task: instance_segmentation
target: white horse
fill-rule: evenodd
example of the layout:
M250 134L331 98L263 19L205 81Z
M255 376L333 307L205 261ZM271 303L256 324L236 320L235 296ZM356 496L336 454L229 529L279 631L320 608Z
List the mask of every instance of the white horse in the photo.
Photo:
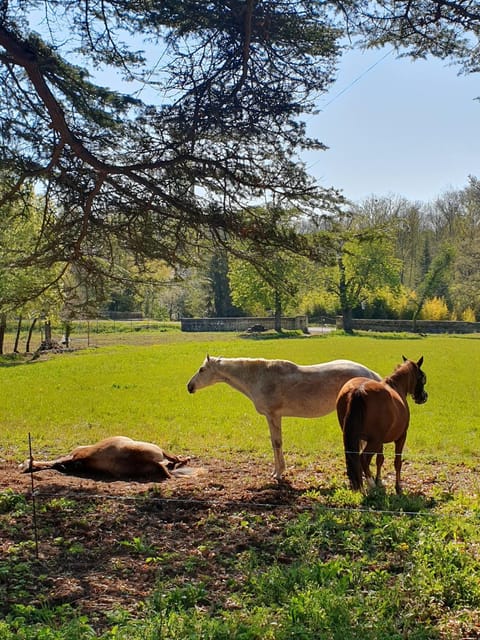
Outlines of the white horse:
M283 416L313 418L325 415L335 410L338 392L349 379L360 376L376 380L382 380L378 374L361 364L348 360L338 360L314 365L302 366L286 360L269 360L265 359L209 357L208 354L201 367L187 384L187 389L191 393L218 382L224 382L246 395L253 403L258 413L266 417L269 427L274 456L275 469L273 475L277 480L281 479L285 471L285 462L283 454L281 421Z

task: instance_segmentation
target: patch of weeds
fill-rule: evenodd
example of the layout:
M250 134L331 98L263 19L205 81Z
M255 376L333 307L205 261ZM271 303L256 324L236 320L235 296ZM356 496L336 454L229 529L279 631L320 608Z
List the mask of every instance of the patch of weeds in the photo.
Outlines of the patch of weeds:
M18 603L19 601L31 599L32 591L37 590L40 584L45 578L35 570L35 565L30 562L21 559L12 552L5 560L0 560L0 607L5 606L7 610L10 603Z
M478 529L471 523L460 525L457 518L447 518L432 522L424 529L412 551L411 563L416 570L408 573L408 585L417 591L418 597L450 608L461 607L480 607L480 584L478 580L480 569L480 559L476 551L480 540Z
M155 552L155 554L150 556L146 557L145 561L147 564L160 565L170 565L179 560L179 554L175 552L165 552L161 553Z
M184 569L187 575L191 574L196 575L200 570L204 570L210 565L210 560L203 555L206 548L202 549L200 546L198 549L198 555L191 555L185 558L183 564Z
M370 509L403 513L419 513L431 509L435 504L434 500L421 494L406 493L399 495L386 492L383 487L374 487L364 495L361 501L361 505Z
M78 509L78 501L73 500L63 497L53 498L41 506L40 511L44 513L51 512L70 512Z
M468 516L479 523L480 519L480 506L477 495L471 495L460 491L459 493L455 494L455 498L453 501L453 496L441 505L440 510L442 514L455 516L460 512Z
M363 528L368 527L362 513L352 509L331 509L320 506L313 512L303 514L293 522L289 523L285 530L285 538L279 545L283 552L294 558L310 559L320 555L324 556L331 553L360 553L363 548Z
M140 536L135 536L130 540L123 540L119 542L121 546L125 547L137 555L148 556L155 556L156 550L154 546L147 542Z
M359 492L355 492L345 487L338 487L331 492L326 501L328 506L340 508L354 508L360 506L362 501L362 494Z
M264 525L264 520L263 516L251 513L248 513L244 511L240 511L240 512L233 514L229 517L229 523L231 526L231 531L242 530L248 531L253 530L260 527Z
M2 354L0 357L0 366L11 366L15 365L22 364L26 361L26 356L19 353L11 353L7 354Z
M207 590L202 582L196 584L192 582L184 585L166 589L162 586L158 586L151 599L151 605L154 611L160 612L183 611L187 611L200 606L204 606L208 603Z
M83 554L86 550L84 545L80 541L76 540L69 540L60 536L53 539L53 543L60 548L66 553L75 556Z
M85 548L83 544L81 542L77 541L73 541L68 547L68 553L72 555L80 555L84 553L85 553Z
M86 640L96 636L85 615L80 617L70 605L63 605L56 607L37 607L33 605L14 605L6 619L9 631L14 632L16 640Z
M312 501L321 502L323 501L323 494L322 490L318 489L308 489L303 493L303 497L304 497Z
M9 514L15 517L21 516L30 511L30 507L24 495L16 493L11 489L8 489L0 493L0 514Z

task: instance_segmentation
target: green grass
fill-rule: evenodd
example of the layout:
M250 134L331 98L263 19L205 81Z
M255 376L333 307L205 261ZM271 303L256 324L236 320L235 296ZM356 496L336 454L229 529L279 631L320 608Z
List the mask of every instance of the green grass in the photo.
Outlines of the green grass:
M30 501L12 489L0 492L0 534L12 542L0 560L0 606L9 599L0 619L0 640L232 640L454 640L477 637L480 620L480 503L477 494L467 490L415 492L400 496L378 490L365 497L347 490L344 473L330 476L328 487L304 493L312 502L269 511L243 505L179 512L171 521L163 511L155 512L151 529L131 530L135 513L143 517L153 509L150 500L124 508L94 499L54 498L43 504L39 520L42 544L51 540L51 556L36 562L29 533ZM386 376L404 356L416 358L424 354L429 402L421 407L411 403L412 417L406 455L420 469L426 457L471 476L478 469L480 349L479 337L344 336L243 339L233 335L165 334L148 346L112 346L57 356L46 361L0 366L2 441L2 457L25 458L28 432L32 433L35 455L57 453L104 436L121 433L161 443L165 448L205 456L271 455L267 426L246 398L226 385L216 385L190 396L185 385L209 351L210 355L286 358L305 364L345 357L361 361ZM48 587L72 565L81 567L85 578L102 570L96 565L106 557L113 560L102 568L118 578L119 591L135 576L151 570L151 590L142 602L135 602L135 612L119 609L103 610L101 626L98 616L81 613L80 602L51 603ZM285 450L293 462L342 459L341 437L335 415L316 420L285 419ZM112 528L112 521L118 532L115 545L97 550L89 536Z
M2 446L6 457L24 457L30 432L36 453L57 453L73 446L115 434L122 434L153 441L178 452L208 455L218 452L256 452L264 454L271 450L265 418L257 414L247 398L226 385L215 385L190 396L185 384L200 365L208 351L211 355L284 358L305 364L343 358L357 360L387 376L401 360L402 354L413 359L424 354L429 400L424 406L411 405L412 416L406 451L411 456L449 457L453 460L476 461L480 445L480 340L475 337L431 336L425 339L414 337L361 336L293 337L282 340L246 340L232 334L196 335L196 340L186 341L182 334L157 334L158 344L143 346L114 346L79 351L24 365L0 367ZM290 418L284 420L285 452L293 451L308 457L340 454L341 442L336 416L332 414L324 418L312 420Z

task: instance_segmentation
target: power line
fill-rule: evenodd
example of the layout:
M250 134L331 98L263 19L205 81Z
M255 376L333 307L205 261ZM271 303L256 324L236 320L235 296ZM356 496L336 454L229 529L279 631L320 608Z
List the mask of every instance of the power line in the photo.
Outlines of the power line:
M340 97L346 93L356 84L362 79L377 66L393 53L394 49L392 48L383 55L382 57L372 64L359 75L350 82L346 87L336 94L323 106L322 111L325 111L325 109ZM322 157L319 157L318 159L311 163L307 166L307 170L309 170L319 163ZM313 117L309 119L306 121L309 122Z
M389 56L393 53L394 49L393 48L388 51L378 60L371 65L369 67L353 80L343 89L335 95L324 105L323 109L327 108L331 104L341 96L348 91L378 65Z

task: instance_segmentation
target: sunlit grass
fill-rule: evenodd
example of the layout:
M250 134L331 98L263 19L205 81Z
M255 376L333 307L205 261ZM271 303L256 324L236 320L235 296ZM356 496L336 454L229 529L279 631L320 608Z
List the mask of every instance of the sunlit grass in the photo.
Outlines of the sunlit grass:
M111 346L65 354L48 360L0 367L3 456L24 457L30 431L36 455L53 453L109 435L122 433L160 443L171 450L205 456L271 455L268 428L246 397L221 383L189 396L185 385L208 353L212 355L287 358L303 364L345 357L361 361L386 376L404 356L417 359L424 354L429 402L419 407L410 402L412 417L407 446L407 474L414 478L434 474L439 486L398 495L378 489L366 495L348 490L342 466L331 463L342 459L342 443L335 414L316 420L286 419L284 427L287 464L314 465L331 474L326 485L313 485L294 508L261 511L254 504L196 513L192 510L179 517L178 547L161 536L174 523L158 518L152 537L132 525L127 510L128 532L103 553L115 561L105 569L118 576L118 590L126 588L126 566L140 574L153 564L156 572L144 600L132 610L104 610L103 632L96 633L100 610L82 615L80 599L58 605L45 596L58 576L58 567L50 556L39 565L33 555L33 540L24 539L30 516L30 501L10 489L0 494L1 533L18 540L0 560L0 596L9 595L8 615L0 621L0 638L80 640L96 637L102 640L189 639L286 640L290 638L356 640L475 638L480 604L479 571L479 494L462 485L453 492L447 486L452 467L421 464L424 457L474 466L479 451L479 340L475 337L326 336L247 340L234 335L166 334L149 346ZM55 496L42 507L57 516L63 528L53 537L51 549L62 549L62 562L78 560L89 579L97 575L88 536L82 538L78 531L102 531L106 514L111 527L112 504ZM43 512L40 522L42 545L52 534ZM123 511L116 509L114 522L120 527ZM46 597L31 602L33 589Z
M2 442L5 456L24 457L30 432L36 451L56 453L76 445L116 434L122 434L159 443L166 448L195 455L226 455L237 452L269 453L270 449L268 429L264 418L257 414L247 398L227 385L219 384L189 396L185 385L207 355L283 358L306 364L341 358L357 360L385 375L391 373L404 355L415 360L424 355L429 401L421 407L410 402L412 416L406 451L412 458L421 455L473 460L477 457L480 444L480 340L449 336L409 337L403 340L364 336L290 337L286 339L250 340L230 334L190 334L188 342L182 333L158 334L158 343L146 346L113 346L79 351L24 365L0 367ZM284 420L284 445L286 453L315 457L341 454L342 445L335 413L313 420L289 418Z

